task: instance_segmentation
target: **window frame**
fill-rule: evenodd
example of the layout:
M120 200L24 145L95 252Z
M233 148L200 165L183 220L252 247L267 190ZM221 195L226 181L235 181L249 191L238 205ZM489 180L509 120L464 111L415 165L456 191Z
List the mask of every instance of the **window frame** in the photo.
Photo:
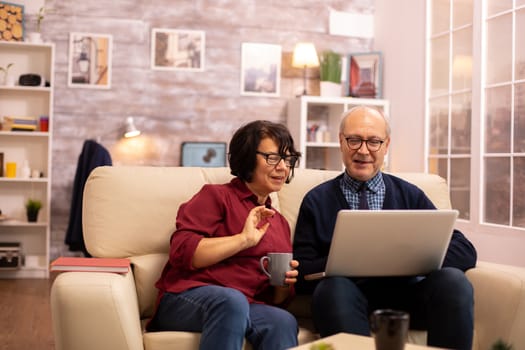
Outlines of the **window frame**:
M486 153L485 145L486 101L486 55L487 43L483 41L487 39L487 20L494 16L486 17L486 0L479 1L473 0L472 41L473 41L472 56L471 122L470 184L470 215L468 220L458 218L457 227L464 232L474 232L481 235L477 239L488 242L491 236L495 235L512 239L524 237L525 228L485 222L484 211L486 173L484 168L485 158L492 156ZM425 104L425 171L430 172L429 161L434 158L430 153L430 126L431 112L430 107L432 100L436 96L431 96L431 69L432 59L431 55L432 25L432 0L427 0L426 51L426 81ZM512 78L510 82L512 86L512 113L514 113L515 85L524 80L515 80L515 42L516 29L515 18L517 9L525 9L524 5L517 6L514 0L512 10L508 11L513 13L512 30L513 34L512 65ZM448 153L442 157L448 161L447 172L447 180L450 179L450 160L454 158L450 148L450 123L448 129ZM451 87L451 68L449 68L449 78L447 95L449 99L449 124L450 122L450 105L453 94ZM512 159L515 154L511 148L510 152L504 154L511 162L509 169L511 180L514 174L512 164ZM509 216L512 221L514 184L511 182ZM452 16L454 0L450 0L449 4L450 14ZM452 26L450 16L448 31L450 36ZM449 66L452 52L449 52ZM451 39L448 47L452 48ZM448 184L450 191L450 180Z

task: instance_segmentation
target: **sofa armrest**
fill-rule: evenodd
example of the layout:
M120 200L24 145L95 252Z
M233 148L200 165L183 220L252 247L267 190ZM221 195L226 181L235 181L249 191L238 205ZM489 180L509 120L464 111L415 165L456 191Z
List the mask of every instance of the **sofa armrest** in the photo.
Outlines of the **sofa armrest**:
M126 274L86 272L64 272L59 274L53 283L51 290L51 310L56 350L62 350L72 349L79 350L143 350L142 333L133 273L131 271Z
M478 262L476 268L468 270L466 274L474 288L475 318L475 338L474 349L489 349L499 338L512 345L514 349L525 349L525 304L525 268L517 267L486 262Z

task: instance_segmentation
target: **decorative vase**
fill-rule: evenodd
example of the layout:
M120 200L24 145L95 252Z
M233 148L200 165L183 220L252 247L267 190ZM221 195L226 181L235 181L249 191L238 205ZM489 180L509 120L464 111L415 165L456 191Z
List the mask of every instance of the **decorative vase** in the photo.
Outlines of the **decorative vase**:
M28 41L31 43L42 43L42 40L41 33L37 32L32 32L28 33Z
M341 97L342 95L342 88L341 84L333 83L335 82L325 81L321 81L320 84L320 95L324 97Z
M11 75L7 75L5 78L5 85L8 86L15 86L16 84L16 77Z

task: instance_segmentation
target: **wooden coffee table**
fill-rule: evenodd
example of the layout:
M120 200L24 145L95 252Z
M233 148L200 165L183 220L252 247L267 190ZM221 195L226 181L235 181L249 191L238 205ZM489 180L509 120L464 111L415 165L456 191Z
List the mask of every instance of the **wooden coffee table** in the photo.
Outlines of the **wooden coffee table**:
M375 349L374 339L370 337L345 333L340 333L324 338L305 344L289 349L290 350L310 350L312 345L320 343L324 343L332 345L333 349L336 350L357 349L362 350L371 349L371 350ZM411 344L407 343L404 350L406 350L440 349L438 348Z

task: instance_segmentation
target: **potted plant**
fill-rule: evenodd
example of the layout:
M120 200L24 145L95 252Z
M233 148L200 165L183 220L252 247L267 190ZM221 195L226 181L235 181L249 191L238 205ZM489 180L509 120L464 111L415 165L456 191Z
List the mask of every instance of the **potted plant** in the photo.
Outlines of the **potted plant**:
M39 210L40 210L42 206L42 202L40 200L34 199L28 199L25 204L26 211L27 217L28 222L36 222L38 217Z
M14 82L11 78L10 80L9 71L9 69L15 64L13 63L9 63L4 67L0 67L0 71L4 73L2 81L4 85L9 85L13 84L14 86Z
M37 32L41 33L41 24L44 18L45 10L44 6L43 8L42 6L39 10L37 17Z
M42 42L41 33L41 28L42 22L45 16L45 11L46 13L45 7L41 7L36 17L36 31L34 32L30 32L28 35L29 42L35 43L39 43Z
M498 339L492 346L491 350L511 350L513 349L512 345L509 344L505 342L501 339Z
M320 80L321 96L341 96L341 80L342 62L341 55L333 51L329 50L321 53L320 60Z

